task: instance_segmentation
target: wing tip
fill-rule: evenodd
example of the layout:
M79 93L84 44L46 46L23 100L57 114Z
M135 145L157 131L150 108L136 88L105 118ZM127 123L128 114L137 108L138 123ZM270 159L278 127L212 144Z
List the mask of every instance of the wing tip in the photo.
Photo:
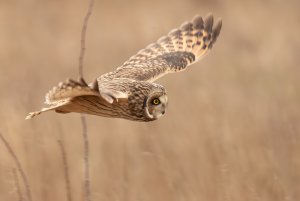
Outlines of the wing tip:
M216 25L213 27L212 34L212 43L215 43L219 35L222 28L222 20L223 19L219 18L218 17Z
M31 119L40 114L41 114L41 111L36 111L38 112L30 112L25 118L25 120L27 120Z
M208 32L212 32L213 22L214 24L214 19L212 13L208 13L204 18L204 29Z
M184 31L188 32L193 30L193 24L189 21L185 21L187 22L182 23L180 27L181 30Z
M204 27L203 26L204 22L202 16L198 14L197 15L196 14L192 20L193 24L193 25L195 29L203 29Z

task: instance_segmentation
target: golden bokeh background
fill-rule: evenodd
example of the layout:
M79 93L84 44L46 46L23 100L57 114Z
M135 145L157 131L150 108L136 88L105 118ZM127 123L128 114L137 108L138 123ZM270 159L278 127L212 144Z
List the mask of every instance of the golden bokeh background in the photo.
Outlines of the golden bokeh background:
M92 200L121 201L293 201L300 200L300 50L300 2L295 0L256 0L248 1L226 0L124 1L103 1L97 0L89 24L87 34L87 50L84 65L84 75L88 81L119 66L128 58L139 50L197 14L205 15L210 12L223 19L223 27L219 38L212 51L206 58L182 73L169 75L157 81L166 87L170 99L167 114L158 121L147 123L131 122L126 120L87 116L90 151L91 194ZM70 176L72 201L84 201L83 180L83 144L79 114L62 115L49 112L29 121L23 120L28 112L39 109L42 105L44 95L50 88L68 77L77 78L81 27L89 1L77 0L8 0L0 0L0 7L0 119L0 130L17 154L27 176L34 201L67 201L62 160L57 140L63 140L66 149ZM4 145L0 141L0 200L12 201L19 200L12 169L16 166ZM22 193L25 197L24 185L18 174Z

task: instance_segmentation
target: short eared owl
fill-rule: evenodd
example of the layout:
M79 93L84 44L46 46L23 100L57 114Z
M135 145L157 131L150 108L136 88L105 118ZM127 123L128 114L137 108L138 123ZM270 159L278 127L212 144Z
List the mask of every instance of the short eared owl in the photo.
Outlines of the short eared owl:
M177 29L170 31L167 36L162 37L156 42L151 44L133 56L121 66L114 71L103 75L97 78L92 84L87 84L82 78L77 81L70 79L60 83L46 94L45 99L49 107L43 108L39 111L30 113L25 119L29 119L46 111L53 110L59 113L68 113L73 112L89 114L107 117L123 118L135 121L149 121L156 120L164 114L167 106L168 100L164 86L152 82L169 73L179 72L184 70L190 65L198 61L209 52L216 40L220 32L222 24L220 19L213 26L213 16L210 14L203 19L199 16L195 16L192 21L184 23Z

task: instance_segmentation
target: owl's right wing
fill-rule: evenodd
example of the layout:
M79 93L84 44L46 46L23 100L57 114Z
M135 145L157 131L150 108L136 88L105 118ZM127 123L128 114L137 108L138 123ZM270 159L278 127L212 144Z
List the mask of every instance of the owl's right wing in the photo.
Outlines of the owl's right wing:
M167 36L161 38L155 43L151 44L137 53L137 54L133 56L120 67L110 73L104 75L99 78L99 85L104 80L112 80L122 78L127 78L142 81L147 81L151 82L169 73L176 72L184 70L188 66L198 61L202 58L209 52L216 40L220 32L222 24L221 20L218 20L215 26L213 26L213 17L210 13L203 20L201 16L197 16L190 22L183 23L180 28L172 30Z
M106 88L98 88L98 82L96 81L87 86L86 82L82 78L78 81L73 80L68 78L67 80L58 84L58 86L53 87L45 96L45 102L48 106L43 108L39 111L31 112L26 116L26 119L30 119L42 113L47 111L54 110L57 112L64 113L64 112L58 109L61 107L70 104L71 100L77 97L84 96L96 96L104 100L111 105L114 101L119 101L123 99L128 99L128 94L122 91L122 89L118 90L113 86L118 86L118 83L109 83Z
M115 88L109 86L113 85L111 84L106 87L99 88L97 82L92 83L88 86L82 78L78 81L77 81L70 79L68 79L64 82L59 83L59 85L54 87L46 94L45 99L45 103L49 105L54 105L64 100L74 98L80 96L98 96L98 97L103 99L109 103L111 103L115 100L117 101L121 99L126 99L128 98L128 94L120 90L116 90Z

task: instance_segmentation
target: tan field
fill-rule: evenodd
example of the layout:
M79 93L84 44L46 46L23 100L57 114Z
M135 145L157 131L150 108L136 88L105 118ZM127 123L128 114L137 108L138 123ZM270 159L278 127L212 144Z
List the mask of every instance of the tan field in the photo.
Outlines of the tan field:
M300 1L260 0L245 1L229 0L135 1L101 1L97 0L88 26L84 67L84 74L87 81L114 69L140 49L153 42L196 14L205 15L210 12L223 19L223 26L219 39L208 56L184 72L163 77L158 82L167 88L169 100L168 112L158 121L144 123L86 115L87 120L90 150L91 201L300 201L300 195ZM45 92L68 77L77 78L81 26L89 1L77 0L45 0L7 1L1 0L0 5L0 119L0 132L7 140L17 156L27 177L33 201L84 201L84 174L82 128L79 114L57 114L51 111L31 120L23 120L28 112L40 109L43 105ZM0 140L0 201L13 201L26 200L26 189L16 164L4 144ZM63 141L69 168L71 197L67 197L62 156L57 140Z

